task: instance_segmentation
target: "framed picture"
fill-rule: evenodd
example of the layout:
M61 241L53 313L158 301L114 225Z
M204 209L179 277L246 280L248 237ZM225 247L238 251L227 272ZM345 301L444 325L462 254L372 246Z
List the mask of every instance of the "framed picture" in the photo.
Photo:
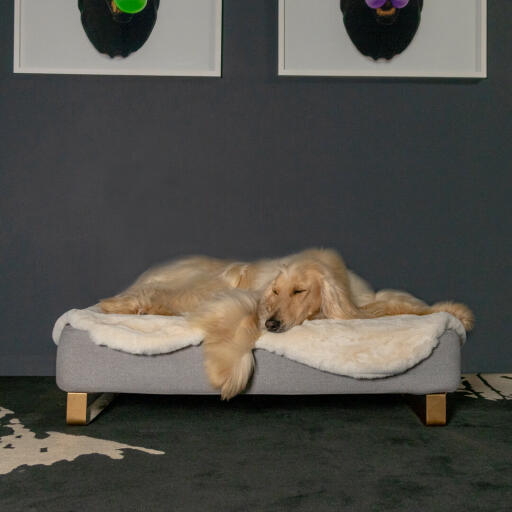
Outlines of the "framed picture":
M279 54L278 75L409 77L486 78L486 0L279 0ZM405 35L399 34L407 41L401 46L392 40L389 52L385 47L390 39L389 26L395 19L397 31L400 22Z
M113 32L109 25L106 30L102 24L100 28L106 32L106 42L114 49L106 48L113 56L101 52L103 41L94 40L99 30L95 24L106 22L113 23L110 17L112 11L120 12L111 0L15 0L14 55L14 73L133 75L202 76L216 77L221 76L222 32L222 0L148 0L143 12L152 18L139 30L146 30L142 36L137 35L130 49L116 49L112 34L117 30L125 30L141 13L125 16L130 22L116 23ZM126 35L121 35L118 40L127 41ZM98 22L98 12L104 17ZM136 32L133 28L130 37Z

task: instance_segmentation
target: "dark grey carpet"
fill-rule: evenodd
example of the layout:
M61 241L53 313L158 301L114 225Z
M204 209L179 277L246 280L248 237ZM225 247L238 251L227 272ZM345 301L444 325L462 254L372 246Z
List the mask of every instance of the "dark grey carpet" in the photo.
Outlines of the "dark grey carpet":
M162 510L185 511L221 510L226 511L321 511L325 510L384 511L510 511L512 501L512 400L492 401L456 394L449 397L449 424L445 427L424 427L400 396L240 397L226 404L213 397L182 397L121 395L97 420L87 427L67 427L64 422L65 396L50 378L0 378L0 406L13 412L0 419L0 434L4 440L13 433L11 419L16 418L39 439L50 439L54 432L103 439L166 452L160 456L127 448L120 460L97 454L83 455L70 462L61 460L51 465L22 465L0 477L0 511ZM9 447L0 442L0 468L5 453L23 446ZM75 438L65 436L66 442L73 444Z

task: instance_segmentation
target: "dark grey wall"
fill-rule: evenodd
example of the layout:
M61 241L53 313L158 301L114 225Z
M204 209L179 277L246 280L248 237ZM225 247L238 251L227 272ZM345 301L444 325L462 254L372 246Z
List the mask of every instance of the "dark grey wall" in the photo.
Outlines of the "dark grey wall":
M2 1L0 23L1 270L0 274L1 322L0 374L52 374L55 350L49 336L55 318L70 307L83 307L119 290L148 265L173 256L196 253L243 258L279 255L311 245L333 246L342 252L349 264L378 287L405 288L428 300L455 299L467 302L475 311L478 324L464 351L464 371L512 371L509 308L511 304L511 116L512 2L489 1L489 80L479 81L277 78L277 2L273 0L224 0L223 79L12 75L12 2Z

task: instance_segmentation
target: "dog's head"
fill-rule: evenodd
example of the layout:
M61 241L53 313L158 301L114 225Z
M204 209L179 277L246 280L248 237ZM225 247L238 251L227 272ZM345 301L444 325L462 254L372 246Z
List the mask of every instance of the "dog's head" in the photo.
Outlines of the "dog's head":
M382 58L389 60L407 48L416 33L420 22L423 0L340 0L340 7L343 14L344 23L348 34L354 44L361 53L376 60Z
M302 324L305 320L317 318L349 318L353 316L352 305L348 296L348 291L341 286L330 267L319 261L310 260L294 262L283 266L275 278L267 287L260 301L259 310L260 326L272 332L284 332L297 325Z

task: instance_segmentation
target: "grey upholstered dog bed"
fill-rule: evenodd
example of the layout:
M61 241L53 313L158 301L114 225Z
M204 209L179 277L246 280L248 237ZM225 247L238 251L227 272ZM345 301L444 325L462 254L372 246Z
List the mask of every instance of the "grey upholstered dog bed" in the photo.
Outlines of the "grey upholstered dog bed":
M63 330L57 352L56 377L58 386L68 393L67 420L69 424L86 424L106 406L112 393L175 394L214 394L204 374L201 347L190 346L168 354L150 355L135 355L94 344L86 331L76 329L68 325ZM439 338L439 343L428 358L401 374L375 379L359 379L333 374L313 368L261 349L255 350L256 371L245 393L258 394L302 395L307 394L374 394L397 393L416 395L426 395L426 406L422 414L427 424L446 424L446 393L457 390L460 380L461 345L459 336L453 329L447 329ZM90 408L86 405L91 393L103 393L106 398L97 400Z
M104 392L121 393L176 394L218 394L211 387L204 372L201 347L191 346L171 353L150 356L132 354L97 345L91 341L87 332L66 326L62 334L57 353L57 384L63 391L91 393ZM460 338L454 331L448 330L439 338L439 344L428 358L402 374L378 379L356 379L321 371L261 349L255 350L256 370L246 393L257 394L298 394L358 394L391 393L425 394L450 392L456 390L460 381Z
M204 373L201 348L197 346L190 346L169 354L151 355L134 355L97 345L91 341L87 332L66 326L62 334L58 348L56 373L58 387L67 392L95 393L100 392L158 394L218 394L210 386ZM439 344L429 357L402 374L372 380L352 378L321 371L261 349L255 350L256 369L246 393L255 394L371 394L393 393L424 394L452 392L457 389L460 381L460 337L452 330L446 330L440 338Z

